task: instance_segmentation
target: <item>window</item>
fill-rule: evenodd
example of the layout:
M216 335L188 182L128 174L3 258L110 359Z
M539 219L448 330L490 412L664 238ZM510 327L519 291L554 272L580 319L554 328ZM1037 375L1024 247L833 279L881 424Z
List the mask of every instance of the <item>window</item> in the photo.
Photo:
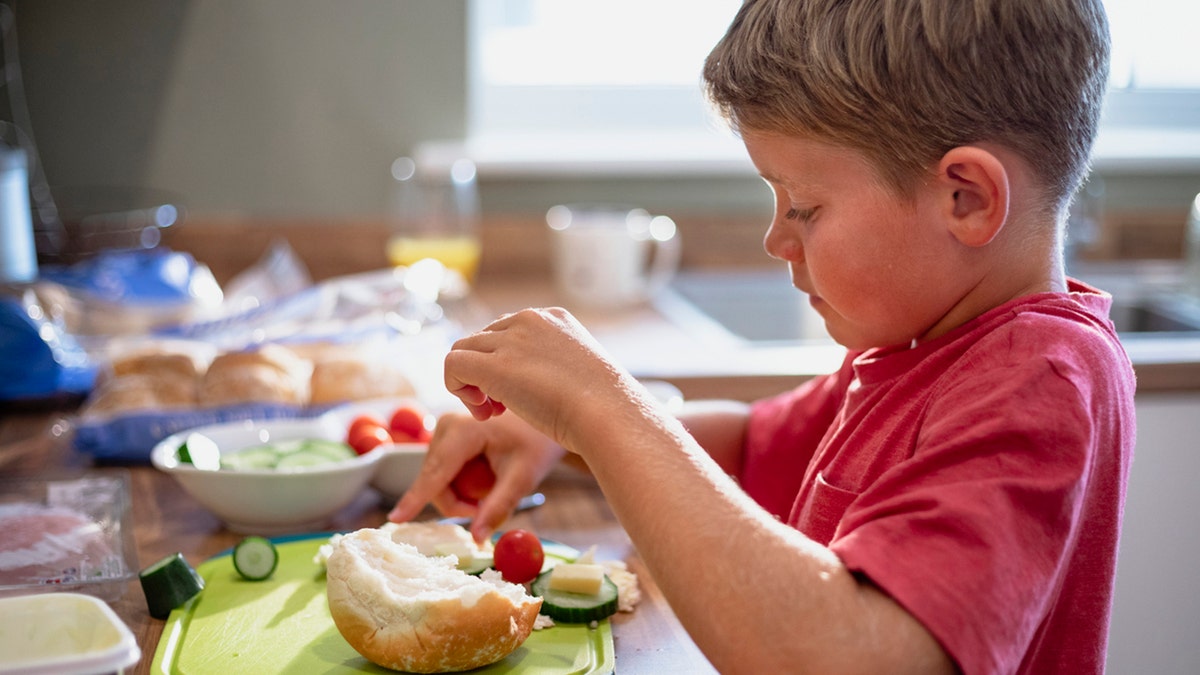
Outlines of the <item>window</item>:
M748 167L739 144L709 114L698 83L703 59L737 10L741 0L471 0L469 150L482 168L634 172L638 170L735 171ZM1106 0L1113 36L1112 86L1097 155L1097 165L1200 168L1200 59L1180 57L1200 21L1200 4L1192 0Z

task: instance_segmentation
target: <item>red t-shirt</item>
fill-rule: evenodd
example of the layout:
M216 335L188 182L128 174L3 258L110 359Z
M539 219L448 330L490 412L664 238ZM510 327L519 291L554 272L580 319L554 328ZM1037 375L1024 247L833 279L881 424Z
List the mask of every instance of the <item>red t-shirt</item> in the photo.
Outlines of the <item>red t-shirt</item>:
M771 512L835 552L850 570L867 576L928 628L966 673L1082 673L1103 672L1122 507L1134 442L1134 374L1107 316L1112 298L1072 280L1069 292L1040 294L1012 301L931 342L908 349L878 349L849 355L840 370L753 406L740 481L746 491Z

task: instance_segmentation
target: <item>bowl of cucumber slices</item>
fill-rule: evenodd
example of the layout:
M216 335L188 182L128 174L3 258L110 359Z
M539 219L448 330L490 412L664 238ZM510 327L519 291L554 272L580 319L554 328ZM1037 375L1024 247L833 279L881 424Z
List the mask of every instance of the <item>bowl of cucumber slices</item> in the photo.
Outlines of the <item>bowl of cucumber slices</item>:
M151 463L158 469L173 476L190 496L220 519L231 530L244 533L270 535L319 530L370 486L381 465L393 463L384 456L399 453L416 456L418 465L425 446L396 447L393 443L359 455L345 440L346 431L340 420L324 416L307 419L250 420L216 424L183 431L158 442L151 454Z

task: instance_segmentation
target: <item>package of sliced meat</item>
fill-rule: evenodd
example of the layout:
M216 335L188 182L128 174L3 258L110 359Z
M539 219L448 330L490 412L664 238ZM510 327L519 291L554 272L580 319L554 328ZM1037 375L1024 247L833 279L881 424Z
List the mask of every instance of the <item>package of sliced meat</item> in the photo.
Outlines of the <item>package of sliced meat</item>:
M119 598L136 574L137 563L131 530L128 474L118 470L90 476L58 479L7 479L0 482L0 596L63 590L85 593L107 600Z

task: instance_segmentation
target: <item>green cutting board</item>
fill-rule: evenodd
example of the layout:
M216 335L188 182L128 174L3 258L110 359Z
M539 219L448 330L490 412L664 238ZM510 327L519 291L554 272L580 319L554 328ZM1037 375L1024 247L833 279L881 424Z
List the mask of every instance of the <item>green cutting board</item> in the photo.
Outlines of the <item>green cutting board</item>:
M151 673L193 675L247 673L394 673L364 660L340 635L327 608L324 568L312 561L319 547L328 541L329 534L274 539L280 556L278 567L268 581L244 581L235 571L228 553L214 557L196 568L205 581L205 589L190 602L170 613L152 663ZM561 625L534 632L523 645L501 662L469 672L481 674L518 674L543 675L612 673L615 661L611 625L606 619L593 628L583 625ZM547 555L571 560L578 553L566 546L546 542Z

